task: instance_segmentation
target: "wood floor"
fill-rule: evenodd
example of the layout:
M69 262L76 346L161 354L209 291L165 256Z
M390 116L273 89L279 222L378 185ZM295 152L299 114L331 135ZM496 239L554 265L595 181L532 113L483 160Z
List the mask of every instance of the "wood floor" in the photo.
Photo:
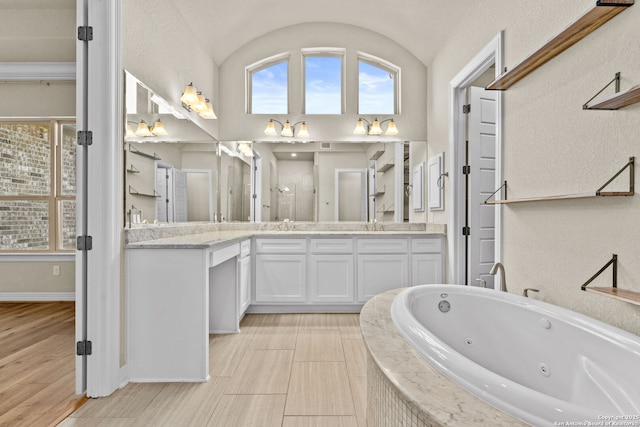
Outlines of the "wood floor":
M85 398L75 394L75 302L48 302L46 303L0 303L0 426L15 426L43 427L54 426L81 405Z
M365 426L366 384L366 354L359 326L359 314L258 314L246 316L242 321L240 334L226 335L212 335L210 339L210 368L211 380L207 383L172 383L130 384L106 398L91 399L62 423L60 427L191 426L243 427L248 426L312 427L350 427Z

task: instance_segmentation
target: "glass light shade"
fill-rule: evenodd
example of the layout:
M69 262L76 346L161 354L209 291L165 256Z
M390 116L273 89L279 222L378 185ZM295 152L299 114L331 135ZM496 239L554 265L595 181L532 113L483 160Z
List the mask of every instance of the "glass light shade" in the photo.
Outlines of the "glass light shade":
M125 137L129 138L130 137L134 137L135 135L135 134L130 124L127 124L126 128L126 132Z
M158 119L154 123L151 129L151 133L154 135L159 136L169 135L163 123Z
M362 135L366 134L366 129L364 123L365 122L361 119L359 119L353 133L357 135Z
M199 113L200 116L205 119L217 119L217 116L216 116L211 103L209 100L206 100L206 111Z
M136 136L143 137L153 136L148 126L144 120L141 120L136 129L135 134Z
M385 133L385 135L396 135L398 134L398 130L396 126L396 124L394 120L391 120L389 124Z
M303 138L308 138L309 136L309 134L306 123L304 122L302 122L300 126L300 128L297 134L298 137Z
M292 130L290 122L287 120L284 125L282 130L281 135L285 137L292 137L293 135L293 130Z
M275 127L275 124L273 120L270 120L268 123L266 128L265 129L264 133L269 136L276 136L277 134Z
M198 101L196 104L192 105L192 109L196 112L198 113L202 113L206 112L207 108L206 103L206 99L202 93L198 93Z
M197 90L193 84L194 83L189 83L191 84L187 85L182 96L180 98L181 102L189 106L192 106L198 102L198 95Z
M369 131L369 135L380 135L382 134L382 130L380 124L380 123L376 117L373 122Z

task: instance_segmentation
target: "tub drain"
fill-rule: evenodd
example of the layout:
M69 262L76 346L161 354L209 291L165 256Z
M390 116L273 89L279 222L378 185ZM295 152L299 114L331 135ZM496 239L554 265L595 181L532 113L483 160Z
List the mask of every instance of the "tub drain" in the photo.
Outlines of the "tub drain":
M445 300L441 300L438 305L439 310L444 313L448 312L450 310L451 306L449 302Z

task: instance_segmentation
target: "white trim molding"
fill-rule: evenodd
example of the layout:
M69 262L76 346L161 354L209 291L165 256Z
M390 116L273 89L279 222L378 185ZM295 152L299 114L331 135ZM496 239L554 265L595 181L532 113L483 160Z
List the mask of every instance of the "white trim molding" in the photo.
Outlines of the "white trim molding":
M76 62L0 62L0 81L22 81L45 80L54 80L71 81L76 79Z
M465 135L465 122L462 112L462 106L465 102L466 88L470 85L493 64L495 64L495 76L499 75L504 65L504 31L500 31L450 82L449 93L449 149L451 154L449 158L449 171L460 171L464 160L462 150L460 150L460 141L464 141ZM450 263L451 283L459 284L463 283L464 275L464 238L461 231L463 222L461 218L464 214L464 181L458 178L458 174L454 173L449 176L449 181L451 186L450 199L451 206L448 223L451 227L451 233L447 233L450 238L448 247ZM500 92L497 97L496 134L496 158L495 189L501 185L503 178L503 161L502 96ZM495 262L500 261L502 257L502 208L498 205L495 210Z
M35 302L58 301L75 301L75 292L0 292L0 301L5 302Z
M47 254L41 253L28 254L16 253L7 253L5 254L0 254L0 263L5 262L35 262L33 263L42 262L75 262L75 253L64 254L56 253Z

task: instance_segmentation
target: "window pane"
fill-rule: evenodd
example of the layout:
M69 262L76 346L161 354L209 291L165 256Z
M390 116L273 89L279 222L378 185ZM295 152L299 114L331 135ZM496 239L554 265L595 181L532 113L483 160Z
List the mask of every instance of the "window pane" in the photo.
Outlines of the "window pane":
M47 201L33 201L0 201L0 250L49 250L49 206Z
M13 123L0 123L0 195L50 195L51 165L51 145L49 139L49 126L44 124L26 123L17 124Z
M76 195L76 146L77 148L76 137L77 134L75 125L67 124L63 124L61 133L62 135L62 140L61 144L62 148L61 155L61 195Z
M251 93L252 97L251 113L256 114L288 114L288 62L284 61L256 72L253 72L251 78L252 89Z
M58 245L58 249L65 250L74 250L76 247L76 200L61 200L59 204L58 216L59 220L58 230L59 234Z
M362 61L359 61L359 114L395 114L395 73L391 73L387 70L372 65Z
M333 56L310 56L305 58L305 114L342 114L342 58Z

